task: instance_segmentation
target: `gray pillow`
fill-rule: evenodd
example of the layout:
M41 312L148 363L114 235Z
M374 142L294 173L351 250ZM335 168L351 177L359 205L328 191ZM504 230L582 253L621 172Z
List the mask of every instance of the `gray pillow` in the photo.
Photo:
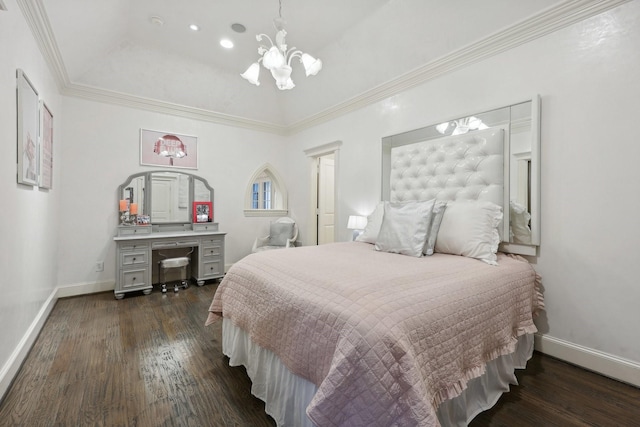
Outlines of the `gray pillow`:
M293 237L294 225L293 223L272 223L270 227L269 244L271 246L285 246L287 242L287 239L291 239Z
M376 250L413 256L418 257L422 256L428 233L435 199L423 202L408 202L404 203L400 202L396 203L392 202L385 204L382 224L375 245Z
M433 207L432 216L432 221L430 225L428 234L426 242L423 253L428 256L433 254L438 233L444 212L446 208L446 202L437 201Z

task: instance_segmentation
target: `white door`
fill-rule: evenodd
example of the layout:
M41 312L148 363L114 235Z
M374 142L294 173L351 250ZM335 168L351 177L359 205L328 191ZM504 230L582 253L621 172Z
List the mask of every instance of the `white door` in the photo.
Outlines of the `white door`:
M335 167L334 154L318 157L318 204L317 208L318 216L318 244L330 243L334 242L334 233L335 225L334 221L335 213L335 202L334 198L335 190Z
M160 179L154 179L152 182L152 198L153 196L151 218L152 222L168 222L172 220L173 191L173 184L172 180Z

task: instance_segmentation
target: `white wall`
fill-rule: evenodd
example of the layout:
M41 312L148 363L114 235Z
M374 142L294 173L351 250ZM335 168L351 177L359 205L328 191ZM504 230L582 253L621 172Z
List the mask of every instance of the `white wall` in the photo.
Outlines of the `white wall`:
M381 138L448 119L525 99L536 93L542 96L542 243L539 257L532 262L543 278L547 311L536 322L547 340L573 350L592 352L618 362L631 361L636 383L640 383L640 343L638 332L640 321L640 265L637 247L640 241L640 194L636 188L640 180L640 142L634 134L640 109L640 2L631 2L608 12L430 82L398 95L290 137L290 174L299 178L291 189L290 198L305 228L309 217L307 160L302 150L337 140L344 141L340 151L338 216L339 240L349 240L346 225L348 214L370 214L380 197Z
M60 190L61 155L63 151L57 125L62 121L62 108L54 81L15 2L9 0L5 2L8 11L0 11L0 138L3 154L0 158L0 197L2 201L0 230L0 323L0 397L19 365L11 362L18 359L29 349L28 332L37 327L38 313L44 309L55 288L58 267L57 246L58 203ZM16 68L22 69L45 101L54 115L54 163L53 189L47 191L28 186L17 184Z
M117 189L131 174L156 168L140 165L139 128L198 136L198 170L182 169L205 178L214 189L214 220L219 223L220 230L226 232L226 264L232 263L249 253L255 236L268 234L268 224L273 218L248 218L243 215L245 190L256 169L268 162L286 179L285 137L277 135L236 128L64 96L63 106L67 117L74 118L65 122L62 136L65 146L65 165L60 190L65 213L60 219L60 249L58 286L104 284L112 289L115 278L115 244L113 240L118 222ZM104 260L104 272L95 272L95 263Z

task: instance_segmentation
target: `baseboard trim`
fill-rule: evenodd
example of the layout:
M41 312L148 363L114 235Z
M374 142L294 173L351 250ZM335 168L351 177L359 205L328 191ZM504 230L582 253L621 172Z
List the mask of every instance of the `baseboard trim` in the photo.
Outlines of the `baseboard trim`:
M535 334L535 349L542 353L595 372L600 374L640 388L640 364L636 362L618 357L604 352L599 351L546 335Z
M85 283L62 286L56 287L56 297L60 298L76 296L102 292L113 291L115 288L115 282L111 281L105 282L97 282Z
M9 388L37 338L43 326L50 314L57 300L57 288L52 291L26 332L5 364L0 371L0 403Z

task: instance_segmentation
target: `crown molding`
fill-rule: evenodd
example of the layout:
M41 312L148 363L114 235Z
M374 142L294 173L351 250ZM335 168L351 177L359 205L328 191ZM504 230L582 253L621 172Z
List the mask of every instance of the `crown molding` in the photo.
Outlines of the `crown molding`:
M201 109L126 94L73 83L70 81L41 0L16 0L31 30L37 43L55 78L60 91L64 95L104 102L220 124L266 132L287 135L294 134L393 96L441 76L501 53L633 0L567 0L478 41L424 65L412 71L350 99L290 125L280 125L252 120Z
M285 135L287 131L285 126L262 122L203 109L151 99L93 87L70 83L60 92L64 95L139 109L197 120L246 129Z

